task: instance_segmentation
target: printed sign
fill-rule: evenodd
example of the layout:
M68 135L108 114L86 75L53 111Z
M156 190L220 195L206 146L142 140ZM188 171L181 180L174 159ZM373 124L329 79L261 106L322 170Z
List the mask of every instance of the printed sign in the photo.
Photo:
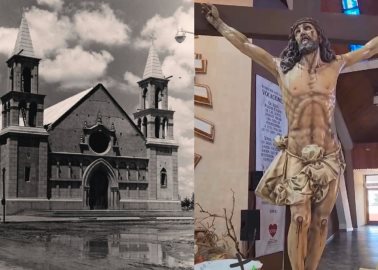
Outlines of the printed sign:
M276 252L283 251L284 247L285 225L285 207L273 205L261 200L258 196L256 199L256 208L260 210L261 214L260 223L260 240L256 240L256 258L264 255L271 254Z
M287 131L287 121L284 109L282 98L280 91L279 86L271 82L260 76L256 75L256 170L265 171L272 161L278 152L278 150L273 143L274 138L278 135L286 135Z

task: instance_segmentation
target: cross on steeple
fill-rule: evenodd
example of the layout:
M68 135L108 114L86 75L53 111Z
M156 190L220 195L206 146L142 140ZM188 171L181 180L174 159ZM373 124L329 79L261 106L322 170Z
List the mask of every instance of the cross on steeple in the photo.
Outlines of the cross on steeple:
M149 36L149 37L151 41L151 45L153 45L153 44L156 39L156 37L154 33L151 33Z
M220 13L222 19L228 24L249 37L265 39L279 39L286 40L288 36L291 25L298 19L304 17L311 17L318 20L323 29L325 29L326 35L330 41L334 42L349 43L359 43L364 44L373 37L377 35L378 23L378 17L366 15L354 16L348 16L341 13L331 13L321 12L321 0L293 0L293 10L279 10L250 7L216 5ZM201 4L195 3L195 35L204 35L219 36L220 34L206 21L205 17L201 12ZM361 32L361 25L365 25L370 26L365 28ZM349 29L346 31L341 31L344 29Z

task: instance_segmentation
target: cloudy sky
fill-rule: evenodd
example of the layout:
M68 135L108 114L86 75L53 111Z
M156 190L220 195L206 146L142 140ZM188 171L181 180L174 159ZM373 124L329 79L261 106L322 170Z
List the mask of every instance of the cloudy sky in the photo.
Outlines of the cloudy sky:
M139 89L136 82L142 78L152 37L161 62L164 76L172 76L169 85L169 108L175 111L175 137L179 144L179 170L180 192L182 197L189 196L193 190L193 74L193 35L187 35L186 41L180 44L173 39L179 27L193 32L193 5L191 0L85 0L81 1L67 0L0 0L0 95L6 93L7 85L6 79L7 69L5 62L13 51L23 11L27 19L36 56L42 59L40 63L40 83L39 92L46 95L45 107L51 106L61 100L102 82L131 117L138 104L138 95Z

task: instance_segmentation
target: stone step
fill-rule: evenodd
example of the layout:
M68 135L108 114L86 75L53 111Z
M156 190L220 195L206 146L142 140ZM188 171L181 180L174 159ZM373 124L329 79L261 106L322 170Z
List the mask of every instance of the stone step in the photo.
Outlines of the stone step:
M194 212L190 211L179 211L145 210L27 210L22 213L24 215L38 216L49 217L192 217Z

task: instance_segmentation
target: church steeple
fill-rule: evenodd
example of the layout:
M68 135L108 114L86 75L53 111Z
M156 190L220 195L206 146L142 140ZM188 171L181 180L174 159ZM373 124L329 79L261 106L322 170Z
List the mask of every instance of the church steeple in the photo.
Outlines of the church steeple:
M165 78L163 74L160 62L155 48L153 44L153 42L151 46L152 47L150 47L146 64L145 69L143 75L143 79L150 78L150 77L163 79Z
M142 80L138 82L140 89L139 107L137 112L134 115L137 120L137 124L147 139L173 139L173 111L168 110L168 83L169 81L163 74L159 58L153 43L152 42L148 55L146 65L144 71Z
M21 22L15 46L13 51L13 55L19 55L36 58L34 52L31 38L27 21L25 17L25 14L23 12Z
M3 107L2 116L2 129L13 126L34 127L43 127L43 116L44 98L45 96L38 93L39 83L39 71L38 71L40 59L35 56L31 38L27 21L25 16L23 13L13 53L7 62L8 70L8 88L6 94L1 97Z

